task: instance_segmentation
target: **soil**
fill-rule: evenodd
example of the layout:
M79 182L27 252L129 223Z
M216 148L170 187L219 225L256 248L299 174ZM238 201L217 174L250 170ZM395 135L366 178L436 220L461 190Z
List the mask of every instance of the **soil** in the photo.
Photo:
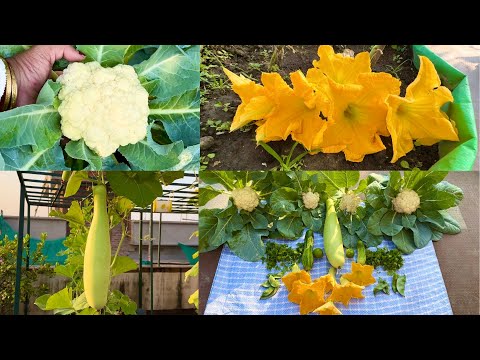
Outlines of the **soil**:
M267 72L273 46L269 45L215 45L202 48L202 73L201 136L213 136L215 140L212 146L201 151L203 168L210 170L269 170L277 166L278 162L260 146L256 147L255 138L255 125L230 133L218 127L223 123L230 123L240 102L239 97L230 88L228 79L223 73L220 64L237 73L242 73L259 82L262 71ZM390 137L382 137L386 150L365 156L364 161L357 163L346 161L343 153L307 155L304 159L302 169L313 170L331 169L346 170L402 170L401 161L406 160L410 168L428 169L439 159L438 146L420 146L393 164L389 163L393 152ZM417 72L411 60L412 56L411 46L397 45L397 50L388 45L377 63L372 67L373 71L384 71L392 74L391 67L396 68L399 64L398 60L403 63L400 70L395 73L402 82L401 95L404 95L406 87L415 79ZM318 59L317 50L319 45L308 45L300 46L295 45L284 47L284 54L278 71L284 79L288 79L289 73L300 69L306 74L307 69L312 67L312 61ZM290 138L286 141L278 141L267 143L279 154L288 154L294 142ZM334 45L335 52L342 52L346 48L353 50L355 54L362 51L370 51L370 45ZM220 84L213 85L205 75L207 71L210 76L214 75ZM303 152L302 146L297 146L293 157ZM214 126L207 125L208 120L221 122Z

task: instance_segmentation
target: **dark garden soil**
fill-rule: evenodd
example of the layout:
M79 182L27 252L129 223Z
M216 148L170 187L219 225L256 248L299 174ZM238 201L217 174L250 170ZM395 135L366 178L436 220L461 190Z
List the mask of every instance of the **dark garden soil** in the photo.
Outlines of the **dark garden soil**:
M201 136L212 136L214 141L206 141L210 144L201 148L202 169L217 170L269 170L277 166L278 162L260 146L256 147L255 138L255 125L229 133L228 129L241 99L230 89L230 83L220 67L224 66L236 73L241 73L259 82L262 71L267 72L273 48L271 45L203 46L201 71L202 73ZM416 167L428 170L438 159L438 146L420 146L393 164L389 163L393 153L390 137L381 137L387 150L365 156L364 161L358 163L346 161L343 153L307 155L304 159L302 169L317 170L326 169L379 170L403 169L401 163L404 159L410 168ZM373 68L374 71L384 71L398 77L402 82L401 94L404 95L406 87L415 79L417 72L411 60L412 56L411 46L397 45L395 49L391 46L386 47L383 54ZM279 66L279 73L290 84L289 73L300 69L306 74L307 69L312 68L312 61L318 59L317 45L297 46L284 46L284 54ZM286 141L278 141L267 143L279 154L288 154L294 142L290 138ZM335 52L341 52L346 48L353 50L355 54L362 51L370 51L370 45L334 45ZM303 152L302 146L297 146L293 157Z

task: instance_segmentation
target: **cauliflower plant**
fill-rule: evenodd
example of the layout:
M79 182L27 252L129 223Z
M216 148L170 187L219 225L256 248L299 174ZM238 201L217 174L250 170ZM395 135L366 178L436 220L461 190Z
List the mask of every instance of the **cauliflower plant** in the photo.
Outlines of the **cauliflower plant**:
M420 198L417 193L413 190L409 189L403 189L392 201L394 208L394 210L398 213L411 214L416 211L419 207L420 203Z
M105 157L110 155L116 151L118 147L136 143L146 138L149 111L148 98L148 93L141 85L137 75L132 66L120 64L112 68L104 68L97 62L84 63L71 63L57 80L62 86L58 96L61 101L58 110L61 116L61 128L64 135L72 140L84 140L86 145L100 156Z
M258 206L259 202L259 196L251 187L247 186L248 187L238 189L234 189L231 194L232 198L235 205L239 210L245 210L251 212Z
M320 196L318 193L313 193L310 188L307 193L303 193L302 196L303 202L306 209L308 209L312 210L318 207Z
M339 207L341 210L345 210L350 213L355 213L362 200L361 199L361 198L352 191L348 191L341 199L340 202Z

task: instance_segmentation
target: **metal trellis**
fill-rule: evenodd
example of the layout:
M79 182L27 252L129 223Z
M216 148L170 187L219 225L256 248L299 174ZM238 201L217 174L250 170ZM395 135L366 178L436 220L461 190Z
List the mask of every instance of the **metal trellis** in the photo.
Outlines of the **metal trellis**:
M15 293L14 302L14 315L19 314L20 304L20 292L23 246L25 214L25 202L27 207L27 233L30 234L31 212L31 207L69 208L73 201L81 202L91 195L89 181L83 181L77 193L67 198L64 197L65 185L62 181L62 171L18 171L17 173L21 187L20 192L20 204L18 234ZM193 173L185 172L183 179L177 179L171 184L164 186L163 195L156 199L172 201L172 213L187 214L198 214L198 177ZM151 240L153 235L153 213L150 205L145 208L135 207L132 211L140 214L139 235L139 272L138 307L142 309L143 301L142 297L143 251L143 213L150 213L149 233ZM153 245L149 246L150 254L150 313L153 314ZM161 230L162 214L160 212L157 267L161 267L160 260ZM27 250L26 254L25 269L29 271L29 253ZM24 313L28 314L28 297L24 304ZM31 242L28 240L25 246L28 250Z

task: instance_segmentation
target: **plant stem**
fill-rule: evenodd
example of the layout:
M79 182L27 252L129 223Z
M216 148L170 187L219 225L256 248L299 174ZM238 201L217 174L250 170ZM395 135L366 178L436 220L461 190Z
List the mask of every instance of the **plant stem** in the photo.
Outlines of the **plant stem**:
M279 66L283 58L284 53L284 49L285 45L277 45L279 46L274 46L274 47L270 61L268 68L268 71L271 71L273 66L275 65Z
M291 158L295 149L298 144L298 142L295 142L290 151L288 156L286 160L286 166L289 167Z
M113 260L111 264L111 268L114 266L115 262L120 250L122 244L124 239L126 236L126 231L125 227L124 218L123 218L121 223L122 229L122 235L119 243Z
M308 154L308 151L305 151L305 152L299 155L292 161L291 166L292 166L299 162L302 158Z

